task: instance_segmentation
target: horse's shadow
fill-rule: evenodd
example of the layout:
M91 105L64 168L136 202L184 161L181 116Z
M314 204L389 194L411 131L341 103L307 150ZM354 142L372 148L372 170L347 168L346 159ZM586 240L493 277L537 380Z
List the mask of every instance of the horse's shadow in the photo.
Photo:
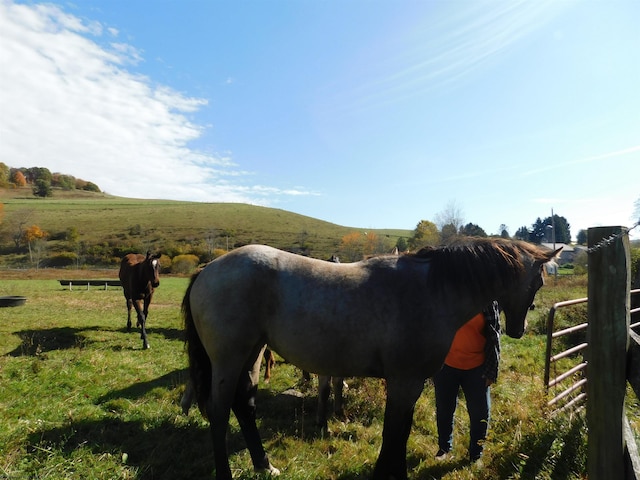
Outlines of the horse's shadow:
M52 448L62 452L65 457L71 456L79 449L89 449L92 454L104 457L115 457L117 464L121 462L135 468L137 479L212 479L213 463L210 438L207 429L190 426L179 427L167 420L151 428L142 421L127 421L117 418L106 418L99 420L89 420L75 421L67 425L29 434L27 452L36 458Z
M124 399L133 400L144 397L150 391L156 388L174 389L179 386L185 384L188 378L188 368L172 371L171 372L149 381L135 383L122 389L112 391L100 397L96 401L97 404L102 404L114 400L124 398Z
M32 329L13 332L21 339L21 344L12 351L6 354L6 356L18 357L21 356L38 356L50 351L61 350L65 350L73 348L83 348L92 341L81 332L102 330L100 327L91 327L79 329L68 327L55 327L47 329Z
M124 333L133 333L139 331L133 329L127 332L126 326L113 330L98 326L80 328L66 327L56 327L44 329L30 329L14 332L21 340L20 346L4 355L13 357L28 356L39 356L48 352L76 348L81 349L94 342L84 333L94 331L115 331ZM176 328L164 328L160 327L147 329L149 336L160 335L169 340L184 341L183 330ZM119 350L128 349L126 345L113 348Z

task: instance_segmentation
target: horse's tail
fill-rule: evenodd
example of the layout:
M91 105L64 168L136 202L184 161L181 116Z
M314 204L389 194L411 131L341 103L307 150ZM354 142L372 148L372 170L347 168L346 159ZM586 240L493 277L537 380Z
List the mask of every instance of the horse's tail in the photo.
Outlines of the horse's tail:
M192 277L185 294L182 304L182 312L184 320L185 336L185 342L189 360L190 379L197 403L202 414L206 419L206 405L211 393L211 364L208 356L196 329L194 323L191 309L190 296L192 288L200 272L196 272Z

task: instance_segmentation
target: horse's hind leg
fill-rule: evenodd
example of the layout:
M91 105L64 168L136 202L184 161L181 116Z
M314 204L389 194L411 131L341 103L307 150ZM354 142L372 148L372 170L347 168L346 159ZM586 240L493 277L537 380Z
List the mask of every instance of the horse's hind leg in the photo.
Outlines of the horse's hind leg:
M127 307L127 332L130 332L131 330L132 325L131 320L131 311L133 306L133 302L132 299L126 299Z
M232 408L237 419L248 447L254 467L255 471L265 471L274 475L279 475L279 470L272 466L264 449L261 438L256 425L256 399L260 366L262 361L263 352L265 347L264 346L257 350L257 357L251 366L247 366L242 372L238 382Z
M183 394L180 403L182 410L184 415L188 415L191 407L194 401L195 395L195 390L191 380L188 380Z
M272 370L276 363L275 357L271 349L270 350L267 346L263 354L265 361L265 367L264 380L267 384L270 380Z
M339 417L344 417L343 400L343 391L345 384L344 377L333 377L332 380L333 389L334 397L334 410L335 414Z
M327 411L327 406L331 388L330 382L332 377L319 375L318 378L318 407L316 418L316 422L317 424L323 432L328 432Z

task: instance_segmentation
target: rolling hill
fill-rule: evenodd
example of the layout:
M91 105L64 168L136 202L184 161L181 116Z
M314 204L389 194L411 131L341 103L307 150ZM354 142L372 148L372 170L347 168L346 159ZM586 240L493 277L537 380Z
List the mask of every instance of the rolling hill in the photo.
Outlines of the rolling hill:
M48 198L35 198L29 188L17 189L0 189L0 201L4 206L4 218L1 226L3 254L17 229L36 225L47 232L51 249L61 251L70 231L74 231L78 241L87 246L109 246L115 250L133 248L186 253L195 243L214 242L218 249L250 243L261 243L288 250L297 251L319 258L327 257L336 252L343 236L362 229L338 225L279 209L233 203L205 203L162 200L145 200L117 197L95 192L55 190L53 196ZM410 237L411 230L372 230L393 246L399 237Z

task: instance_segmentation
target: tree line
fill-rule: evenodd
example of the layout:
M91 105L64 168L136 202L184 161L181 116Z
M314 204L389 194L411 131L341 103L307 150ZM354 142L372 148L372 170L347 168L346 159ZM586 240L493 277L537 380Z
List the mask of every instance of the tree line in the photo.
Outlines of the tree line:
M488 237L487 233L478 225L470 222L465 223L461 209L455 201L449 203L442 211L435 215L434 221L426 220L420 220L413 231L412 236L406 239L400 238L396 246L399 252L410 251L416 251L422 248L449 244L460 237ZM503 223L499 228L499 237L506 238L512 238L538 244L551 242L571 244L571 235L570 224L565 217L554 214L541 220L539 216L530 227L524 226L520 227L512 237L509 233L508 227ZM577 244L586 244L587 232L582 229L577 236Z
M4 162L0 162L0 187L5 188L19 188L31 185L33 195L39 197L50 197L53 193L53 188L59 188L66 191L74 190L80 190L96 192L101 192L100 188L94 183L77 178L71 175L59 173L53 173L48 169L44 167L25 167L15 168L7 166Z

